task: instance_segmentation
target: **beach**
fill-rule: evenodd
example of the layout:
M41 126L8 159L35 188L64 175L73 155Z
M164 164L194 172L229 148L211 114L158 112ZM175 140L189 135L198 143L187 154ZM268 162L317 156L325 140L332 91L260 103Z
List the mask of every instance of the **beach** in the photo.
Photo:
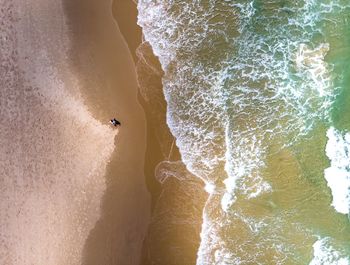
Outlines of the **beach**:
M349 21L350 5L346 0L292 1L183 1L149 0L0 0L0 264L9 265L211 265L244 264L350 265L350 192L350 149L349 90L350 70ZM122 126L114 127L108 122L114 117Z
M0 263L5 265L22 264L139 264L142 245L149 219L150 209L150 197L145 185L144 160L146 145L146 130L144 113L137 99L137 84L132 56L113 19L111 1L68 1L63 3L55 1L5 1L1 2L2 39L1 44L1 58L4 63L1 69L2 80L1 101L1 164ZM107 123L113 116L122 122L121 128L113 128Z

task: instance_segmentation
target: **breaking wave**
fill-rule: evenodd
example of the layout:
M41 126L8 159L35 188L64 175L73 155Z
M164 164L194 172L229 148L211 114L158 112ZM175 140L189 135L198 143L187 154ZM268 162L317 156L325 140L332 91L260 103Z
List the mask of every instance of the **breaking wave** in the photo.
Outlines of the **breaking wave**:
M310 265L318 265L322 264L327 265L349 265L350 261L346 254L342 253L339 251L335 250L333 246L330 244L331 242L330 238L324 238L318 240L313 244L314 256L312 260L309 264Z
M350 206L350 133L343 134L335 129L336 128L331 127L327 133L328 141L326 147L326 153L332 164L325 171L325 177L330 188L332 192L333 198L332 206L339 212L345 214L349 214Z
M278 173L271 171L272 157L288 157L294 163L289 148L309 136L323 124L331 124L331 109L339 90L335 85L334 65L326 60L334 36L340 39L341 33L333 32L331 38L327 31L342 21L340 17L349 12L349 3L341 0L331 1L258 1L157 1L143 0L138 2L138 24L142 27L145 40L149 42L160 61L165 74L162 80L167 107L167 122L181 153L182 159L190 171L206 182L206 189L210 195L203 212L203 224L197 264L244 264L260 262L268 260L274 264L284 264L287 260L299 264L312 250L314 232L300 220L292 222L293 208L286 213L281 210L281 216L275 214L279 206L274 201L274 193L279 194L277 179L270 176ZM298 236L304 239L299 242L309 241L308 248L302 248L291 239ZM297 181L300 168L295 161L295 177L293 181ZM253 210L253 204L261 206L260 210ZM268 231L268 227L274 227L273 231Z

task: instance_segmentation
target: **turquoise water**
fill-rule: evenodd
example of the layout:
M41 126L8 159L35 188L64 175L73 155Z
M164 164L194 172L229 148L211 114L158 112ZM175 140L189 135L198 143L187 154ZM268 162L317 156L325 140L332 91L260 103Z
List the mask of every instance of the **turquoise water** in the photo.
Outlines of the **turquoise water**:
M350 199L350 102L349 72L350 36L350 2L342 0L268 1L259 0L213 1L143 1L138 3L139 17L138 23L142 26L145 39L149 41L164 70L163 85L167 105L167 122L175 138L184 162L191 172L205 181L209 197L203 212L203 223L197 264L350 264L350 225L349 221Z

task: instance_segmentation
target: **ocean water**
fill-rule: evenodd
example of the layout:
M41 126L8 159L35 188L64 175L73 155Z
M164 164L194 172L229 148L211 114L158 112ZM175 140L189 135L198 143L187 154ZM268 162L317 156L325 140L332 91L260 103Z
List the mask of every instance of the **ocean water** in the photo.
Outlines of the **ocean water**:
M149 42L165 73L162 80L165 98L167 102L167 123L176 140L184 163L189 171L205 182L209 197L204 208L200 247L197 251L197 264L350 264L350 84L350 2L346 0L200 0L193 1L156 0L139 0L138 5L138 24L142 27L145 40Z

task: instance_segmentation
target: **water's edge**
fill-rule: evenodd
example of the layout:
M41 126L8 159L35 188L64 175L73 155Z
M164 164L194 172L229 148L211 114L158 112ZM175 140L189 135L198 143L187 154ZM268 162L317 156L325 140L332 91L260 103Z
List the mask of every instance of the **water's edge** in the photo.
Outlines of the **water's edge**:
M204 191L202 182L197 178L188 172L181 160L179 151L174 142L175 140L166 122L166 102L164 96L162 82L163 73L158 59L153 53L151 46L144 39L142 35L142 29L138 26L136 21L137 7L133 0L120 2L122 1L115 0L113 6L114 17L134 59L139 88L138 99L146 114L147 126L147 146L145 160L145 173L147 186L152 195L152 215L146 238L144 242L141 265L152 264L195 264L200 240L199 236L202 223L202 211L207 195ZM168 211L171 211L165 219L163 214ZM187 221L190 225L184 226L180 224ZM186 216L186 212L192 212L191 216ZM174 252L174 247L179 250ZM133 33L129 29L133 27ZM127 18L123 15L127 13ZM193 212L193 208L198 209ZM193 236L188 237L189 233Z

